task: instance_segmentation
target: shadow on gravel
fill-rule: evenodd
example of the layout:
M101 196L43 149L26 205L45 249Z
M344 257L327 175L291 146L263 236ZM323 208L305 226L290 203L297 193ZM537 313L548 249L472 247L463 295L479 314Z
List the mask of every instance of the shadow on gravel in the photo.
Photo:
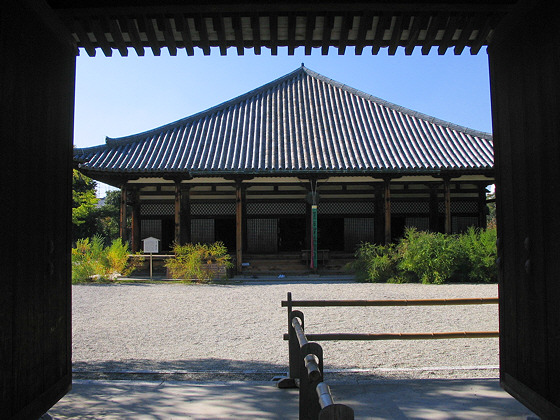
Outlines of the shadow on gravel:
M288 370L287 366L277 364L224 359L209 358L205 359L174 360L164 361L143 359L91 361L73 362L73 378L78 379L113 379L176 380L214 381L231 380L271 380L274 376L285 375Z
M222 381L269 381L276 377L286 376L288 372L288 365L241 360L211 358L199 359L160 361L162 360L139 359L117 360L81 361L73 362L73 378L84 380L128 380L195 381L203 382ZM422 380L447 379L463 380L474 379L496 379L500 376L497 369L440 368L410 369L381 369L377 370L345 368L325 365L325 382L354 383L373 381L396 380Z

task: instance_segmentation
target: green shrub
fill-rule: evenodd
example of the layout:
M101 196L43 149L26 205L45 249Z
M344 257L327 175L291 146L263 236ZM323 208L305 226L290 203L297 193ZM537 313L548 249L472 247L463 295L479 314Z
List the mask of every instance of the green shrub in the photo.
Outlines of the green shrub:
M103 238L99 236L94 236L91 240L88 238L78 240L75 248L72 249L72 282L76 283L90 281L99 281L114 280L119 276L128 276L144 260L137 258L130 262L128 260L129 251L128 244L123 244L120 238L113 240L110 246L105 248Z
M411 228L406 230L404 238L398 243L384 246L367 243L362 243L356 253L356 261L350 264L349 268L355 271L356 278L361 281L380 282L421 282L427 284L440 284L450 282L497 282L496 249L496 229L481 230L472 228L462 235L447 235L440 233L424 232Z
M497 257L496 242L497 236L496 229L490 229L482 230L474 228L469 228L465 234L461 235L459 239L465 267L466 276L468 281L477 282L484 282L488 283L497 281L498 270L495 262Z
M230 260L231 258L225 245L221 242L217 242L210 244L187 244L183 245L173 244L173 250L175 257L168 260L165 264L173 278L206 282L215 279L217 271L224 270L233 266Z
M356 260L348 266L349 269L355 271L357 280L359 281L378 282L396 282L397 273L395 248L394 244L385 245L379 245L368 243L362 243L355 253Z
M441 233L425 232L420 232L413 228L406 230L404 238L400 242L398 246L399 259L398 266L404 273L405 277L412 277L425 284L441 284L450 280L453 276L456 270L456 258L459 253L458 243L455 237L451 235L445 235Z

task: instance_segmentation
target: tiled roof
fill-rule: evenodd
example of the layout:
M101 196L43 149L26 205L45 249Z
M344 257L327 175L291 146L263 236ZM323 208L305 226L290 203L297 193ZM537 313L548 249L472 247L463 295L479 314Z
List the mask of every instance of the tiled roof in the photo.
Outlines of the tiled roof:
M432 173L440 171L476 172L493 168L493 146L490 134L472 130L400 107L333 81L302 66L296 70L255 90L202 112L146 132L116 139L106 138L106 145L75 150L74 157L87 172L158 174L183 172L195 176L242 174L264 175L325 173L334 174L395 173Z

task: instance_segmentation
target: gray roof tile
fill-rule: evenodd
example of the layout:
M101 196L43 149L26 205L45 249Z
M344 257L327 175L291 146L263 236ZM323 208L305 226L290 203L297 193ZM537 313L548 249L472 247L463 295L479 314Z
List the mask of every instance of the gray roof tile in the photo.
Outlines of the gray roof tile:
M493 148L491 135L459 126L398 106L331 80L303 67L248 93L197 114L149 131L116 139L107 138L105 145L75 150L74 157L84 171L114 173L156 173L187 172L191 175L232 174L239 173L261 175L292 173L385 173L389 172L430 173L437 171L476 171L493 169Z

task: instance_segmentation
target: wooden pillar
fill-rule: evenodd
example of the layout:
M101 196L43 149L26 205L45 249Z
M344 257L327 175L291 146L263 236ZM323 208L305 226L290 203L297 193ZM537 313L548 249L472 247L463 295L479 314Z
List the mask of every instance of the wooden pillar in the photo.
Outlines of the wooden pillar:
M191 242L191 220L190 197L190 186L181 185L181 189L180 218L180 243L183 244Z
M384 243L385 239L384 233L385 229L384 218L384 187L378 183L374 186L375 190L374 223L374 239L375 243L380 244Z
M119 231L119 235L123 243L125 243L128 241L127 228L127 186L126 182L122 184L121 189L120 212L120 218L119 225L120 229Z
M181 180L176 180L174 184L174 244L180 244L181 236Z
M2 62L0 74L2 169L5 174L2 185L2 237L5 248L1 258L2 278L0 288L0 417L7 419L37 419L45 413L71 388L72 378L71 277L72 209L72 146L76 48L68 29L62 26L60 19L46 2L35 0L7 0L2 2L0 17L0 47Z
M140 225L141 221L140 208L140 204L139 193L137 189L132 192L132 201L131 224L131 252L135 253L140 251L140 242L141 230Z
M502 21L492 37L488 50L490 70L496 181L496 202L498 242L500 350L500 385L543 419L560 418L560 358L557 353L560 346L560 257L560 186L559 143L560 85L557 78L560 73L560 37L558 31L558 17L556 2L535 0L530 2L519 2L519 9Z
M484 184L479 186L479 191L478 210L479 220L478 227L482 229L486 229L487 223L486 218L487 212L486 193L486 189L487 185Z
M242 273L243 239L243 204L242 181L237 179L236 184L236 267L237 273Z
M452 230L451 215L451 202L450 183L450 179L446 177L444 180L444 191L445 213L445 233L450 234Z
M248 226L247 220L248 222L247 213L247 185L242 185L241 193L242 201L242 237L243 251L247 251L248 243L247 239L248 235L248 229L247 224Z
M439 216L438 193L438 185L430 185L429 212L429 227L430 231L435 232L439 232Z
M391 207L390 184L390 177L384 180L384 216L385 221L384 230L384 243L387 244L391 243L392 238L391 227Z

